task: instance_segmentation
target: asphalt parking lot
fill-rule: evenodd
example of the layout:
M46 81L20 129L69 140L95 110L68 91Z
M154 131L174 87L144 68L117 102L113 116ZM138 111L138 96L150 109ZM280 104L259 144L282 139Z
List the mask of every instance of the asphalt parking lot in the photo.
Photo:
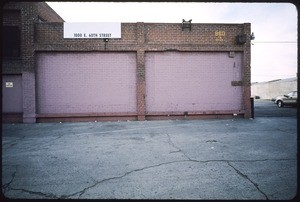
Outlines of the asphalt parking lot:
M276 104L270 100L255 100L254 103L255 109L254 116L257 117L296 117L297 115L297 110L296 106L287 106L282 108L278 108Z
M271 102L256 100L255 105L255 119L220 119L183 121L185 120L132 122L101 122L67 123L19 124L2 124L2 193L6 198L37 199L199 199L250 200L291 199L295 197L297 192L297 125L296 108L279 108Z

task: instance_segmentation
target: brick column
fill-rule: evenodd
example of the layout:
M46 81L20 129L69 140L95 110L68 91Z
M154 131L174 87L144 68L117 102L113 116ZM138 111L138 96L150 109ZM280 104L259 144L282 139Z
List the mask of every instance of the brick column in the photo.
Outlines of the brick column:
M138 120L140 121L144 121L145 119L146 110L145 95L145 57L144 44L145 40L144 33L144 23L138 21L137 26L136 32L138 46L137 55L137 82L136 86L137 100L137 106Z
M137 53L137 81L136 85L137 101L137 107L138 117L138 121L144 121L145 119L146 112L145 93L146 86L145 79L145 64L144 60L145 56L145 52L140 50L138 50Z
M248 35L247 36L247 41L244 46L243 69L243 100L245 111L244 119L245 118L250 118L251 116L251 104L250 100L251 94L251 35L251 24L249 23L245 23L244 26L244 34Z
M21 9L22 15L21 21L22 25L21 34L21 47L22 69L22 77L23 99L23 123L36 123L36 114L35 81L34 55L34 8L32 4L28 2L29 6L25 6Z
M35 100L35 72L23 71L22 75L22 79L23 97L23 122L26 123L34 123L36 122L36 118L35 107L36 109Z

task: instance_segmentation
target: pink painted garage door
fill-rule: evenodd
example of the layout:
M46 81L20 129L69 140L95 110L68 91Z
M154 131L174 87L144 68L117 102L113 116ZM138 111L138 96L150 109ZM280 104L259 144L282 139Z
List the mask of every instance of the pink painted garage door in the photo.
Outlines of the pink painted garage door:
M242 106L242 88L239 86L232 86L230 82L242 80L241 76L242 60L242 54L236 52L234 57L229 57L229 52L162 52L156 53L152 52L148 52L145 57L146 75L146 108L147 112L171 112L194 111L234 110L241 110Z
M126 112L136 112L136 53L39 53L37 57L37 81L38 105L37 109L38 113L103 113Z

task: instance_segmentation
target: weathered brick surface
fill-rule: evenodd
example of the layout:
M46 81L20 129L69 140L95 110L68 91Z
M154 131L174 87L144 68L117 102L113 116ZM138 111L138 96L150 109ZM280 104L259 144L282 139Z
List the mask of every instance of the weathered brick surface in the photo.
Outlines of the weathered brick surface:
M3 10L3 18L2 25L5 26L13 26L17 27L21 30L21 10L11 9L9 10ZM22 72L22 62L21 58L10 58L2 61L2 73L5 74L21 74Z
M23 108L22 89L22 79L21 75L3 75L2 78L2 95L3 95L7 96L2 101L2 112L5 113L21 113L23 112ZM13 86L14 87L6 87L6 82L12 82Z
M41 53L37 55L37 98L38 102L37 109L37 113L60 113L93 113L136 112L137 105L136 102L136 57L135 53L114 53L110 52L108 53Z
M189 45L202 44L202 45L206 44L210 46L213 45L233 45L235 42L235 36L238 34L243 32L243 24L225 24L227 25L221 24L192 24L192 28L191 31L187 30L181 30L181 24L160 23L152 24L148 23L145 24L146 36L146 42L149 44L155 44L159 43L168 44L191 44Z
M36 12L40 18L40 20L48 22L64 22L64 21L49 5L43 2L37 2L34 4L36 11Z
M242 90L240 86L232 86L230 82L241 79L241 71L242 53L236 53L234 58L229 58L227 52L196 52L192 53L188 52L165 52L157 53L151 52L146 54L146 101L147 105L146 108L148 113L157 112L199 112L206 111L237 110L242 110Z
M251 94L251 41L250 37L251 29L251 25L248 23L246 23L244 27L244 33L247 33L247 41L243 48L244 48L243 53L243 71L242 75L243 75L242 81L244 82L243 93L243 97L245 113L245 118L250 118L251 116L251 104L250 100Z
M12 9L13 10L3 10L2 14L3 18L2 24L5 26L16 26L21 27L21 14L20 10L16 10Z
M180 53L190 53L194 52L203 53L221 52L229 54L233 52L238 53L241 57L240 78L229 80L228 89L236 88L241 90L242 102L236 108L230 107L227 109L240 109L245 112L244 117L249 118L251 110L250 101L250 81L251 75L250 62L251 46L250 39L251 27L249 23L241 24L202 24L192 23L191 31L187 30L182 30L181 23L121 23L122 35L122 39L111 39L106 43L101 39L63 39L63 21L49 6L42 3L25 3L27 2L15 3L11 2L5 6L5 18L2 24L9 25L21 25L22 45L21 57L16 60L3 60L3 70L5 74L18 73L26 74L23 77L23 103L24 119L29 116L33 122L35 114L41 115L41 109L34 103L41 98L36 98L36 90L41 81L35 81L36 71L40 68L35 62L37 53L52 52L66 52L70 53L85 52L97 52L101 54L106 52L135 53L136 97L136 107L138 119L141 120L145 119L148 105L147 100L148 82L145 67L145 62L148 53L155 52L165 52L167 53L177 51ZM245 44L236 44L236 35L245 34L247 39ZM219 110L212 113L218 114L226 113ZM39 17L43 19L49 22L40 22ZM203 114L203 111L198 111L199 115ZM218 74L214 69L211 73ZM192 108L185 108L191 111ZM115 71L116 76L119 71Z

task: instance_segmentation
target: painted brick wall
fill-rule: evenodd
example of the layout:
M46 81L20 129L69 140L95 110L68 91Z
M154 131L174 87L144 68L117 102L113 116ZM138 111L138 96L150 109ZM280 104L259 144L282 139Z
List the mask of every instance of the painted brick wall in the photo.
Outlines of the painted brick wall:
M34 23L38 22L39 16L47 20L52 22L54 21L63 22L59 15L58 15L44 2L7 2L3 8L3 13L7 13L3 17L3 25L9 26L10 25L16 25L20 26L21 36L21 58L3 58L2 69L3 74L22 74L22 83L23 91L22 95L23 101L23 122L27 122L31 123L36 121L36 114L35 81L35 57L34 40L35 34Z
M136 63L136 57L134 53L41 53L37 55L37 94L38 102L37 113L87 113L130 112L136 112L136 79L135 75Z
M20 75L3 75L2 78L2 112L5 113L19 113L23 112L22 89L22 76ZM6 82L12 82L13 86L11 87L6 87Z
M242 110L242 93L241 86L232 86L231 81L241 80L242 53L235 53L235 57L231 58L227 52L204 52L200 53L194 52L187 52L183 53L177 52L161 52L157 53L146 53L146 100L147 112L167 112L202 111L225 110Z
M23 120L26 122L35 122L38 106L35 105L37 87L34 85L40 83L35 81L37 65L36 64L36 54L48 52L64 52L73 53L84 52L88 53L92 52L101 53L105 52L122 53L133 52L136 56L135 62L136 64L136 104L139 120L144 120L146 115L146 86L145 55L149 52L167 52L171 51L186 52L239 52L242 56L241 80L232 82L233 86L242 90L242 107L245 111L244 117L249 119L251 112L250 97L251 93L250 88L251 71L250 67L251 49L250 37L251 31L251 27L250 23L238 24L202 24L192 23L192 30L190 31L181 29L181 22L177 23L122 23L122 39L110 39L105 48L105 42L101 39L63 39L63 26L62 19L47 6L34 2L11 2L6 5L4 10L19 10L21 15L22 49L22 57L18 60L13 61L3 60L3 73L9 74L16 73L22 73L23 87ZM235 37L241 34L245 34L247 39L246 43L240 45L236 43ZM46 18L53 23L39 23L38 18L39 14L42 18ZM48 14L42 15L45 10Z

